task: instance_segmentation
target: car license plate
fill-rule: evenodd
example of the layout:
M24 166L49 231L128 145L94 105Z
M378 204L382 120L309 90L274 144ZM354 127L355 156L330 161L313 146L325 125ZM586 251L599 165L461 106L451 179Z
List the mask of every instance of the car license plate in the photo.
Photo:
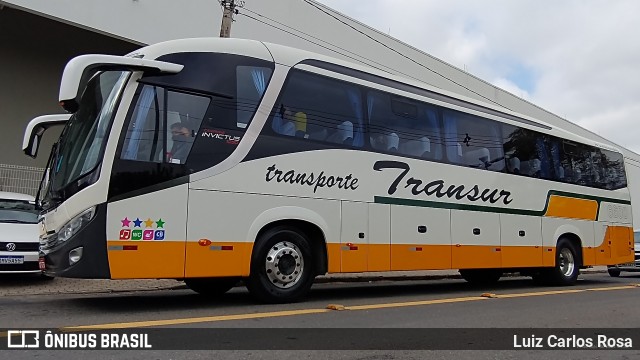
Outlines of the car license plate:
M0 264L23 264L24 262L24 257L22 256L0 256Z

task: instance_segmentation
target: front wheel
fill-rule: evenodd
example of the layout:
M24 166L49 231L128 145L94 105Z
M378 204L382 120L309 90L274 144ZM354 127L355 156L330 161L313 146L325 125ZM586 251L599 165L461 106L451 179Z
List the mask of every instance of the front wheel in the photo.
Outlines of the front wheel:
M297 301L306 295L312 285L314 277L312 253L310 243L306 235L295 228L286 226L279 226L267 231L258 239L252 255L250 275L247 281L247 287L253 296L264 302L271 303L283 303Z

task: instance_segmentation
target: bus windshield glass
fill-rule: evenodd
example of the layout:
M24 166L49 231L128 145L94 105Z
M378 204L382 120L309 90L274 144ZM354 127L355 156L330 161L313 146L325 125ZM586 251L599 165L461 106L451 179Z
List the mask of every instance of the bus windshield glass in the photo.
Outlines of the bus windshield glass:
M95 75L88 83L79 102L79 109L70 119L62 134L49 165L50 181L49 187L54 193L62 190L68 185L92 171L99 163L108 134L118 100L126 82L129 72L113 71L106 71Z

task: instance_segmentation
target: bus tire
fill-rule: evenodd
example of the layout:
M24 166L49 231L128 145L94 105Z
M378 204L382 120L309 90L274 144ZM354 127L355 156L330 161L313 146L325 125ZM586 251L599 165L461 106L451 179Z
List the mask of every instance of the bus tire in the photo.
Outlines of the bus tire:
M313 269L312 249L309 240L305 234L296 228L287 226L278 226L268 230L260 236L253 251L250 269L250 275L247 281L247 287L252 295L262 302L271 303L284 303L298 301L308 293L315 277Z
M238 284L240 278L229 278L226 277L222 278L197 278L185 279L185 284L192 290L201 295L209 297L217 297L222 295Z
M574 285L576 283L579 272L580 263L579 258L579 254L572 242L565 238L560 238L557 245L555 267L549 270L546 277L548 281L551 285L564 286Z
M621 273L620 269L614 268L608 268L607 270L609 275L612 277L619 277Z
M497 283L501 277L503 273L500 269L460 269L459 272L462 278L468 282L472 284L484 285L488 285Z

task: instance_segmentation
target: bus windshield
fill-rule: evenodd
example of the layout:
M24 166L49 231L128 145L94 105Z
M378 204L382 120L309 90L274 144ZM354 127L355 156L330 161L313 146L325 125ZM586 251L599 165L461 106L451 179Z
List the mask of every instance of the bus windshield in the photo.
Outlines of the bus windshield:
M88 174L97 167L105 144L118 100L130 73L119 71L106 71L97 74L89 81L79 103L79 109L71 118L62 133L58 144L54 149L54 153L48 166L49 180L42 183L50 190L44 196L45 200L60 197L63 189L73 182Z

